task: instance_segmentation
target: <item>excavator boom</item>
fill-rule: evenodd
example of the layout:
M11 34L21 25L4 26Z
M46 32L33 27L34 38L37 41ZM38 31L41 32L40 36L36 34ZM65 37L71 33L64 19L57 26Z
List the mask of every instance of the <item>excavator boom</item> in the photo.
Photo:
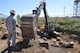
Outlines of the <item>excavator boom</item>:
M46 2L43 0L41 0L41 1L38 6L37 6L35 10L32 10L32 14L24 15L21 17L21 26L22 34L24 38L27 37L25 38L35 39L35 35L37 34L36 31L37 33L38 22L38 18L41 13L41 10L43 10L45 18L45 27L44 31L48 31L48 22L47 17L48 17L46 9Z

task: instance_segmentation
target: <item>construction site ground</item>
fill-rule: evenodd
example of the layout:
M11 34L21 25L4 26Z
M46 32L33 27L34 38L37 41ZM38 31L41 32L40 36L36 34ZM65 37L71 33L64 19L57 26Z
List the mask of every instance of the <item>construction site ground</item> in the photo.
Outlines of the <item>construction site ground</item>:
M51 39L47 39L46 42L47 41L49 45L49 49L44 48L46 47L42 47L38 46L40 47L32 46L26 46L28 45L24 42L23 42L19 44L18 45L20 50L15 52L16 53L80 53L80 46L76 40L73 48L69 48L57 47L52 46L53 42L53 40L52 39L55 39L53 38ZM3 40L4 39L0 39L0 44L1 42L0 47L0 52L1 52L4 53L2 52L6 53L8 51L7 48L7 39ZM61 37L62 41L68 42L66 41L73 41L71 40L70 40L64 36ZM39 40L45 41L46 40L39 38ZM19 39L16 40L19 41ZM20 44L21 44L21 45L20 46ZM23 48L20 48L21 47Z
M69 34L62 34L62 32L55 32L58 33L58 35L60 35L60 40L61 42L65 43L65 42L70 42L70 41L73 41L74 42L73 48L65 48L65 47L59 47L59 46L54 47L54 44L55 42L54 42L56 40L55 38L48 39L44 37L42 39L39 35L37 35L37 39L35 41L31 42L32 44L31 46L30 44L28 45L28 41L24 41L22 40L22 35L21 35L21 32L19 28L17 28L17 32L19 33L17 34L17 38L16 38L17 41L16 43L17 43L18 50L17 51L10 51L11 53L80 53L80 44L78 44L78 41L76 41L77 40L71 39L69 38ZM4 35L4 34L6 34L6 32L3 34L3 36L0 36L0 53L8 53L7 38L4 38L4 37L7 37L7 35ZM39 45L40 42L45 42L44 46ZM74 36L74 34L71 34L71 36ZM57 40L56 42L58 42ZM48 43L48 45L46 43ZM5 36L3 37L3 36ZM49 47L47 48L47 47ZM5 28L5 27L4 27ZM2 37L3 37L3 38ZM47 46L46 46L47 45Z

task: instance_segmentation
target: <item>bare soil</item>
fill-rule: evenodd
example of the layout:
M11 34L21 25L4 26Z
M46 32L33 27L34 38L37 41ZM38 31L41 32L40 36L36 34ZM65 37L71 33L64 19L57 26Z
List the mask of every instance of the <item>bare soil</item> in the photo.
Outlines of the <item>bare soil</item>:
M65 43L67 42L73 41L74 42L74 45L73 48L55 47L53 46L54 43L53 41L55 40L55 38L47 39L46 38L44 39L44 38L40 38L40 36L37 35L38 38L38 41L39 41L39 39L45 41L48 43L49 48L46 48L46 47L42 47L39 45L39 42L37 43L38 44L38 47L36 47L35 43L36 44L36 42L33 42L33 45L28 45L28 41L24 41L22 39L21 31L19 31L20 29L17 29L17 31L18 33L17 33L18 35L17 35L17 39L16 40L17 40L18 51L16 51L12 53L80 53L80 45L78 44L78 41L75 40L74 39L70 39L68 34L62 34L61 32L57 32L60 35L60 41L61 41ZM4 34L7 34L7 29L5 28L5 24L2 24L0 29L1 31L0 31L0 53L7 53L8 52L8 46L7 46L7 38L6 39L1 39L4 36ZM72 34L73 35L73 34ZM6 35L7 36L7 35ZM11 52L12 52L12 51Z

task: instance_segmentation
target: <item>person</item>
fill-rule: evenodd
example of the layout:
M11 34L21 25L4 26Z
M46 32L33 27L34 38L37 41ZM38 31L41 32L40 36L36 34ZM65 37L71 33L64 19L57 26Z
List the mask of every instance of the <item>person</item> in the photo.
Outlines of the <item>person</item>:
M6 25L8 32L8 42L7 43L9 48L11 43L11 42L10 42L12 38L12 48L12 49L16 48L16 26L18 27L20 26L16 25L16 23L15 19L14 18L15 14L15 10L13 8L10 12L10 16L6 19Z

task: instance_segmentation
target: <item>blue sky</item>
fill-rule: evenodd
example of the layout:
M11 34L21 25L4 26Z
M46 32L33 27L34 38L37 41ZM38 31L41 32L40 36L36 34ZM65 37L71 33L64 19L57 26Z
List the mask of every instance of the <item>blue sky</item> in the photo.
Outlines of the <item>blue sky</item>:
M0 0L0 13L7 15L9 15L9 13L11 9L15 9L16 11L16 15L19 14L20 16L24 14L28 14L32 13L32 10L35 9L35 8L39 2L41 0ZM74 0L45 0L47 4L47 11L50 17L51 16L63 16L64 8L65 6L65 16L69 16L73 14L73 4ZM42 12L40 16L43 16L43 12Z

